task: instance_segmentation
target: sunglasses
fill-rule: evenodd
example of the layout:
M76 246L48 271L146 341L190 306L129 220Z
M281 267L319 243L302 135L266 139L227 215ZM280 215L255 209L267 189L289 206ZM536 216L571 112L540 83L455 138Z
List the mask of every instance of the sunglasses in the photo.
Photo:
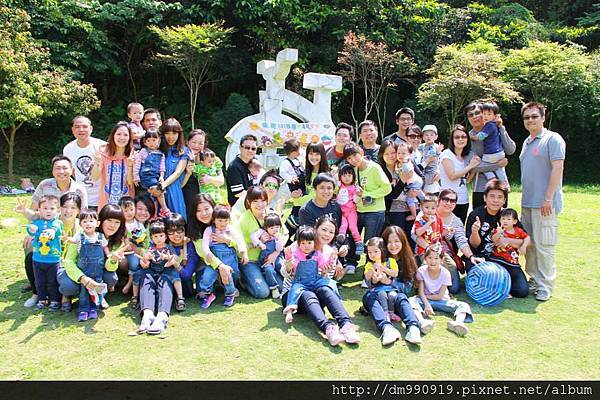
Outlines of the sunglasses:
M455 198L446 197L442 197L441 200L447 203L453 204L457 203L457 199Z
M525 121L530 120L536 120L540 118L542 116L538 115L534 114L534 115L523 116L523 118L521 118Z
M407 135L408 138L412 138L413 139L422 137L420 135L416 134L411 134Z
M243 149L251 151L256 151L257 149L257 147L255 146L249 146L245 145L240 147L244 148Z
M179 229L169 230L168 229L167 234L170 235L180 233L184 233L185 231L185 229L183 228L177 228Z
M276 183L269 182L262 185L266 188L273 189L278 189L279 187L280 186Z
M467 113L467 117L470 118L477 116L479 116L481 113L481 111L477 110L473 111Z
M398 118L399 121L403 121L405 122L414 120L410 117L402 117Z
M457 135L452 137L455 139L468 139L468 136L464 135Z

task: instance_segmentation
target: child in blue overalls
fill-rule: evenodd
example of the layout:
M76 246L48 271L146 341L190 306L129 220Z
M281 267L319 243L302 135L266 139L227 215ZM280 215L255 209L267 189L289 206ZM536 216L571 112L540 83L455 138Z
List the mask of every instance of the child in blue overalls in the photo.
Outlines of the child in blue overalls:
M178 256L173 247L167 243L167 237L165 225L162 221L155 221L149 225L149 230L151 242L148 249L140 259L140 263L141 269L134 274L134 285L139 287L143 282L144 276L148 274L159 275L165 275L173 286L178 297L182 297L181 280L179 273L176 267L178 264Z
M228 208L218 204L214 209L212 219L212 225L204 229L202 247L205 260L210 265L214 256L223 264L231 268L228 272L220 268L218 271L209 265L205 268L200 281L200 289L199 294L200 298L201 308L205 309L209 307L216 297L214 293L214 285L219 275L223 284L225 293L225 299L223 305L227 307L232 306L238 293L235 286L235 281L239 279L240 275L238 257L238 252L242 260L243 265L248 262L247 252L245 242L237 230L231 227L231 216ZM229 244L212 241L212 233L218 233L230 237L230 243L233 242L238 246L238 250Z
M298 302L302 293L306 290L313 291L320 287L325 286L335 287L335 282L326 275L322 275L324 267L334 262L325 258L322 252L315 250L315 240L316 234L314 228L309 226L301 226L296 233L297 241L296 247L286 252L286 269L293 277L293 281L288 293L287 304L283 311L286 323L292 323L293 319L293 314L298 310Z
M134 172L134 182L136 186L139 186L146 191L151 188L157 188L161 189L161 184L163 181L166 168L165 163L165 156L163 152L159 150L161 138L157 131L147 130L143 139L143 148L135 155ZM161 218L171 214L166 204L164 194L161 194L157 199L161 209L159 215Z
M70 241L78 246L78 267L84 275L90 278L99 285L92 287L88 287L81 285L79 300L79 308L78 321L81 322L98 318L97 310L103 296L106 292L106 286L103 282L103 273L105 264L105 260L109 252L107 240L101 232L96 232L99 225L98 215L94 210L85 209L80 212L80 225L83 230Z
M264 217L264 222L262 228L251 234L250 239L253 245L260 248L259 262L262 269L262 273L266 283L268 284L273 298L280 298L279 286L276 277L276 271L280 271L283 263L282 257L278 257L274 264L265 264L266 258L276 251L281 252L287 239L282 236L281 232L282 224L279 215L275 213L271 213ZM261 237L266 233L269 239L261 242Z

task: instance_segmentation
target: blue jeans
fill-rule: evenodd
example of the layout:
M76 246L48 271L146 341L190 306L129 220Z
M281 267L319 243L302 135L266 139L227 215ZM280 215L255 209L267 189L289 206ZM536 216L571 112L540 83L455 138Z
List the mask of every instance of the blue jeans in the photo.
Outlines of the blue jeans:
M51 301L60 301L60 296L58 288L57 275L57 270L60 264L61 263L49 263L33 261L33 269L38 297L40 301L49 299Z
M263 276L262 269L258 262L254 261L250 261L247 265L242 265L240 269L241 275L241 281L250 295L256 298L265 298L269 297L270 293L269 285L266 282ZM275 278L278 283L278 285L281 289L283 280L279 274L275 274Z
M375 212L358 212L358 229L360 233L364 226L364 243L371 238L381 236L385 222L385 211L379 211Z
M388 316L386 311L378 299L378 293L373 291L367 291L362 299L364 307L369 311L379 330L383 331L384 327L391 324L387 319ZM402 318L402 320L408 329L409 326L419 326L417 318L407 297L404 293L398 293L394 302L393 311Z
M473 322L473 318L472 314L471 309L468 303L452 299L446 300L428 300L428 301L434 311L439 311L452 314L455 316L461 313L465 313L466 315L464 322L468 323ZM419 296L415 296L410 299L417 305L421 308L419 311L423 311L424 305Z
M128 274L130 275L134 275L140 268L140 258L133 254L126 256L128 268Z
M74 281L69 278L64 268L58 268L57 278L59 291L62 295L69 297L78 297L80 293L80 283ZM116 272L110 272L105 270L103 273L102 281L107 284L108 287L113 287L116 285L118 278Z
M197 273L197 283L198 279L199 279L198 290L198 294L202 297L214 292L214 287L217 280L219 276L219 272L215 269L210 266L206 266L201 270L199 278ZM223 284L224 288L224 292L226 296L230 296L235 294L236 290L235 283L239 278L239 271L234 271L231 282L227 284Z

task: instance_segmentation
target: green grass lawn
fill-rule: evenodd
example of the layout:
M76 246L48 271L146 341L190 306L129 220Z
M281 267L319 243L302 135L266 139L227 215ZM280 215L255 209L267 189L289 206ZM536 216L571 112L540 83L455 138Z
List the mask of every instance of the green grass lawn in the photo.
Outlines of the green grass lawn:
M389 348L382 348L372 319L356 314L363 293L358 284L358 276L346 283L342 291L346 307L359 327L362 342L357 346L330 347L312 323L304 316L298 316L290 328L284 324L281 305L271 300L254 300L244 293L232 309L221 307L222 294L208 311L201 310L197 302L188 301L188 312L172 315L167 331L162 337L130 336L139 323L138 317L130 312L127 299L123 295L109 294L110 308L95 322L77 323L75 313L41 313L21 307L30 294L21 294L19 289L26 281L20 244L25 228L0 229L0 379L258 379L561 379L599 379L600 295L600 194L596 186L578 189L573 187L567 188L565 211L560 218L558 254L558 286L549 302L541 303L532 298L508 300L496 307L485 308L472 303L475 319L466 338L459 338L444 329L449 316L435 315L437 325L420 348L401 341ZM16 198L0 197L0 219L11 217ZM510 205L518 209L519 193L511 194ZM459 298L468 301L464 292Z

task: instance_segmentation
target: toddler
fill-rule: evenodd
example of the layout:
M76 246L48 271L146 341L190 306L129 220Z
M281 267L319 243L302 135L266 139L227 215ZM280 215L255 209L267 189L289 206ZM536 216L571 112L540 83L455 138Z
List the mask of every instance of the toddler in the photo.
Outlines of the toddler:
M119 204L124 213L127 231L128 247L127 251L133 253L127 255L128 275L128 280L122 291L123 294L127 294L131 288L133 293L131 301L131 308L136 309L138 305L138 286L133 286L133 277L139 269L140 261L139 255L141 255L144 248L147 248L149 242L146 227L136 217L136 211L135 200L129 196L121 197Z
M247 254L247 250L243 239L236 229L231 226L231 215L228 207L221 205L217 205L214 209L212 219L212 224L204 230L202 242L202 250L206 261L209 265L216 256L227 268L221 268L217 271L208 265L202 276L199 292L201 308L207 309L216 298L214 291L214 286L217 279L220 276L225 292L224 306L230 307L234 304L235 298L238 292L235 286L235 282L239 277L239 271L238 252L242 260L242 264L246 264L249 260ZM214 232L229 238L229 243L233 242L237 247L238 250L228 244L211 240Z
M38 217L31 222L27 227L27 232L32 238L33 256L32 256L36 290L38 295L38 301L35 307L40 310L44 308L49 300L49 311L55 311L59 310L61 297L58 290L57 273L62 252L61 239L63 228L63 224L59 217L59 200L56 196L46 195L41 198L39 202Z
M128 104L127 109L127 114L130 120L128 126L134 137L133 144L134 142L134 149L138 152L141 148L141 142L144 135L144 130L141 124L143 118L144 110L142 104L136 102Z
M416 276L418 288L418 295L411 298L411 302L416 311L416 315L421 325L425 324L426 319L423 317L435 315L435 311L439 311L453 313L455 319L447 322L447 329L459 336L464 336L468 333L468 329L465 325L465 323L473 322L472 312L468 303L451 299L449 295L448 288L451 284L451 276L449 271L445 268L441 268L441 263L443 254L442 245L436 244L427 248L424 253L426 264L418 268Z
M98 307L107 291L106 284L103 283L103 275L105 260L109 253L108 242L102 233L96 231L100 224L97 213L93 210L85 209L80 212L79 222L81 228L81 232L70 239L70 242L76 245L78 249L78 267L86 276L90 278L98 284L92 287L81 285L79 300L79 308L78 321L81 322L91 319L97 319L98 315Z
M265 264L267 257L276 251L281 252L288 238L284 238L280 232L282 227L281 219L277 213L271 213L265 216L262 228L251 234L250 239L253 245L260 248L259 262L261 265L264 278L269 287L273 298L280 298L279 286L275 277L276 271L280 271L282 264L281 257L276 258L275 264ZM267 240L261 240L264 234Z
M503 265L521 268L519 261L519 254L525 255L526 249L531 242L529 235L521 228L517 226L518 220L518 214L515 209L508 208L502 210L500 213L500 227L496 229L493 235L493 240L494 242L502 237L513 239L524 239L522 244L518 249L509 245L503 247L495 246L492 255L490 256L490 260Z
M285 141L283 149L287 157L281 162L279 169L279 175L287 184L291 193L297 190L301 190L303 196L306 194L305 171L299 159L300 153L300 144L297 139L293 138Z
M441 189L439 181L439 157L440 153L438 149L438 144L434 142L438 139L438 133L436 125L427 125L422 129L424 142L418 147L422 155L421 165L424 167L424 184L423 191L426 193L431 193L438 194ZM438 176L437 180L433 179Z
M356 245L356 255L359 256L364 252L364 247L357 224L358 223L357 204L360 199L357 194L356 176L354 168L349 164L345 164L338 170L339 184L339 188L336 200L340 206L342 213L341 223L338 236L338 241L342 243L345 241L347 230L350 230L354 241Z
M415 221L417 214L418 196L422 193L423 181L414 170L412 159L413 148L409 143L402 142L398 145L396 171L401 181L405 184L406 201L410 214L406 218L407 221Z
M286 270L293 278L288 294L286 306L283 311L286 323L292 323L293 319L293 314L297 311L299 299L304 290L308 290L315 291L318 287L327 286L334 287L335 283L323 271L325 267L332 264L333 260L325 258L322 252L315 250L315 228L307 226L301 226L298 230L296 236L297 238L296 247L286 249Z
M260 180L265 173L265 171L262 165L258 159L258 158L255 157L249 162L248 167L250 174L250 179L252 186L256 186L260 184Z
M477 141L478 140L483 141L483 154L479 167L488 167L493 166L499 161L506 157L503 148L498 127L496 122L499 112L499 107L495 102L490 100L483 103L480 107L482 111L482 116L485 123L481 131L470 136L471 140ZM495 178L508 183L507 176L504 167L499 167L495 170L483 173L487 180Z
M199 163L195 163L193 171L197 178L199 183L200 193L206 194L213 198L216 204L222 204L221 191L220 186L210 182L211 178L219 176L223 167L223 163L211 149L205 149L198 154L199 159Z
M165 169L165 156L163 152L159 150L161 138L158 132L149 130L145 134L143 138L143 147L139 152L135 154L134 170L133 172L135 185L140 187L145 190L158 188L162 191L162 183L164 179ZM166 204L164 194L162 193L157 199L160 206L159 217L165 217L171 214Z
M388 321L392 321L396 322L402 319L391 310L390 312L389 303L393 304L398 293L395 284L395 279L398 275L399 270L395 258L388 258L388 255L385 243L382 238L374 237L367 241L366 245L367 249L367 262L365 266L365 279L373 285L370 290L377 293L379 302L384 310L388 315Z

